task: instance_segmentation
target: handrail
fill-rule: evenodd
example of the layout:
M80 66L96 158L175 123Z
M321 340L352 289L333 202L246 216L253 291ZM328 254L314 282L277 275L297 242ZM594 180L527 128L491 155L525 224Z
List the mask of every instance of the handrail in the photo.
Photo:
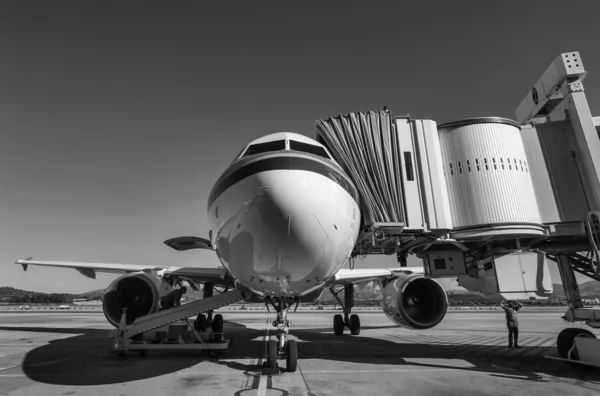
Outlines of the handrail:
M588 236L591 247L590 264L591 267L596 276L600 278L600 212L596 211L590 211L587 216L586 228L588 232Z

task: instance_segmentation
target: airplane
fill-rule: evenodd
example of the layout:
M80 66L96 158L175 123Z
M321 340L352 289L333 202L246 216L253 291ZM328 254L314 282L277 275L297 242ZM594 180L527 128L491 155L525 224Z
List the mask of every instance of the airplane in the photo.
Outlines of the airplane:
M382 308L386 316L398 326L413 329L428 329L440 323L446 314L448 302L444 288L433 279L426 278L422 267L367 269L349 269L341 268L350 260L361 226L360 198L355 185L324 145L306 136L289 132L280 132L263 136L247 144L215 183L208 198L209 239L194 237L176 237L163 242L176 250L203 249L213 250L222 264L222 268L164 267L124 264L42 261L28 259L15 261L26 269L28 265L73 268L85 276L95 278L96 272L124 274L109 285L103 300L103 309L106 319L118 328L123 308L127 308L127 324L132 323L135 319L159 311L160 299L186 280L196 291L199 283L204 285L204 298L211 298L214 288L244 290L245 302L262 302L273 307L278 317L273 323L278 341L270 341L266 367L276 368L276 359L286 358L289 371L295 371L297 366L296 341L286 339L291 325L287 315L290 308L302 302L316 301L327 288L336 296L344 290L343 313L334 315L333 328L335 335L342 335L346 327L352 335L359 335L361 326L359 316L351 313L354 302L354 285L370 281L378 282L382 287ZM206 320L222 331L222 316L208 311Z

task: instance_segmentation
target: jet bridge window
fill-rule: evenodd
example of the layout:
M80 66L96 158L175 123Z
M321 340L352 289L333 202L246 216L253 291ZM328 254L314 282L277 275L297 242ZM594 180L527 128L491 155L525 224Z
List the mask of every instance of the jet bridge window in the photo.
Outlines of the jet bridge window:
M406 180L409 181L413 181L415 180L414 176L413 165L412 156L411 152L404 152L405 167L406 173ZM459 164L460 166L460 161Z
M268 152L285 150L285 140L279 140L277 141L273 141L262 143L258 143L250 145L242 157L246 157L252 155Z
M299 151L316 155L329 159L331 159L327 152L323 147L315 145L305 143L293 140L289 140L289 146L290 150Z

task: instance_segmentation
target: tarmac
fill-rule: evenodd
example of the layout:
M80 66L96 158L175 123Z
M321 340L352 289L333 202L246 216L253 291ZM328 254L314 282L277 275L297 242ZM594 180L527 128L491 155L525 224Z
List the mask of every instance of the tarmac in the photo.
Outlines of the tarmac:
M291 339L298 340L299 368L294 374L285 372L285 361L280 361L281 374L261 376L261 367L265 354L265 339L274 314L263 311L223 311L226 337L233 341L226 355L212 358L199 351L151 351L145 358L133 353L121 358L109 353L111 341L107 336L112 327L100 312L57 311L0 312L0 395L50 396L55 395L179 395L450 395L598 395L600 391L600 369L573 367L563 362L544 358L545 355L557 356L556 337L563 328L588 326L563 322L564 309L538 309L526 307L520 314L520 349L507 349L507 331L503 312L488 310L450 310L443 322L435 328L423 331L413 331L397 327L380 311L359 311L362 327L360 336L334 336L332 327L334 311L304 311L289 315L292 322Z

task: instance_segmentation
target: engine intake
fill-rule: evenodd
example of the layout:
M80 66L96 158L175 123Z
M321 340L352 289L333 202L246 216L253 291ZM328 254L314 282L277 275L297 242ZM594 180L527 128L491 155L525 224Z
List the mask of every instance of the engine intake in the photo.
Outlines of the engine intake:
M103 309L105 317L113 326L118 327L120 322L123 308L127 308L126 319L126 323L130 324L137 318L158 311L160 296L159 292L160 280L153 276L143 273L131 273L118 278L110 284L106 290L103 300Z
M447 311L448 303L446 292L438 282L430 278L425 278L420 274L399 277L387 284L384 288L382 294L382 308L387 317L401 327L412 329L428 329L434 327L442 321Z

